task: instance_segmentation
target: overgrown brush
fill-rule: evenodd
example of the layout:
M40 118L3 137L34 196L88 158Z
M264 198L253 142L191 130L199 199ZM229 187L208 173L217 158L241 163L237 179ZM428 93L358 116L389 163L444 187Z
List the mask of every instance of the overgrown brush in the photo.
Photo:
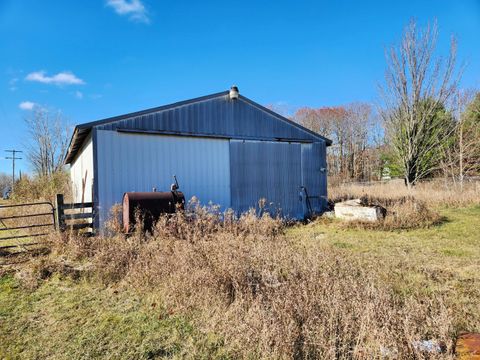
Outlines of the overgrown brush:
M56 194L64 194L66 198L69 198L71 194L71 186L69 173L62 171L58 171L48 176L32 176L24 175L15 185L15 190L13 194L13 201L18 202L49 201L53 204L55 204Z
M360 199L362 206L378 206L385 209L385 217L377 221L357 221L359 220L346 221L342 223L343 227L390 231L395 230L403 230L419 228L426 228L440 223L444 220L437 212L429 208L424 201L415 199L413 196L385 197L377 197L364 194ZM343 194L342 196L331 200L333 207L335 203L356 198L354 194Z
M367 196L384 199L397 199L403 197L412 197L416 200L424 202L428 207L462 207L476 204L480 204L480 181L465 182L463 185L457 183L447 182L437 178L436 180L421 182L411 189L409 189L404 185L403 180L393 180L383 183L351 184L346 184L330 187L328 191L329 198L336 199L344 197L359 198L363 196Z
M400 230L420 228L424 228L439 224L444 220L435 210L441 207L452 207L469 206L473 204L480 204L480 184L475 182L465 183L461 188L459 184L447 183L438 180L419 183L412 190L405 187L402 180L393 180L385 183L357 184L346 184L329 188L329 196L332 204L341 201L360 198L364 205L380 206L386 209L386 215L384 220L374 222L348 221L343 223L343 227L385 230Z
M237 218L232 212L222 213L214 209L195 206L187 211L160 218L152 233L144 234L140 229L128 237L118 233L108 237L86 238L70 235L60 236L54 240L52 260L93 265L83 273L93 281L101 281L104 285L137 289L141 293L156 293L171 311L186 314L202 329L221 334L227 347L240 358L290 358L321 359L422 358L430 356L415 346L415 341L430 339L445 345L446 353L435 353L434 358L449 358L453 336L453 321L442 297L430 298L414 292L407 296L398 294L384 278L386 269L372 266L342 250L325 247L305 248L284 235L285 227L281 220L265 214L259 217L252 211Z

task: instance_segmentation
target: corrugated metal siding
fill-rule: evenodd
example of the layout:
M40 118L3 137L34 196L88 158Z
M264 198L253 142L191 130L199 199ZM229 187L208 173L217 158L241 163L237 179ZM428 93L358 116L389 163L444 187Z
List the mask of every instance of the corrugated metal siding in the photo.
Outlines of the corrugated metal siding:
M326 171L322 171L322 168L326 169L325 147L323 143L313 143L311 144L302 144L302 185L306 187L309 196L311 197L310 202L313 209L317 213L321 212L326 208L327 200L327 175ZM305 211L307 210L305 202L304 207Z
M97 138L98 194L100 227L108 217L109 209L116 203L121 203L124 192L135 191L151 191L154 186L159 191L168 191L173 181L172 176L177 175L180 185L180 189L189 200L192 196L197 196L204 205L210 201L225 208L231 207L230 194L229 140L167 136L128 134L109 131L97 130Z
M297 143L254 141L246 141L230 140L231 197L233 209L239 213L247 211L252 207L257 207L259 199L265 198L270 208L270 212L275 213L278 209L282 216L293 218L303 218L304 213L302 203L299 199L302 175L301 168L301 144Z
M199 134L217 136L251 138L249 139L264 140L269 139L274 140L279 138L286 139L309 141L320 141L317 137L253 105L242 99L230 100L228 96L222 96L198 102L187 104L170 109L162 110L153 113L130 117L109 123L95 126L100 130L115 130L120 129L175 132L187 134Z
M73 197L75 202L82 202L82 193L84 191L83 198L84 202L91 202L92 198L93 178L94 174L93 163L93 151L91 135L85 142L83 146L80 150L77 156L70 166L70 175L72 182ZM82 181L85 181L85 189L83 190Z

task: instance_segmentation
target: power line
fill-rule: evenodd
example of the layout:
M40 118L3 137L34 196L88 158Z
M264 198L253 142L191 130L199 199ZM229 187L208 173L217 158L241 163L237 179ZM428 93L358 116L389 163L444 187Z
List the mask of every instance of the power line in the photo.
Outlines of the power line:
M13 192L15 181L15 160L19 160L23 159L20 157L16 157L16 154L21 153L23 153L23 151L15 150L5 150L5 152L13 153L11 157L5 157L5 159L11 159L12 161L12 194Z

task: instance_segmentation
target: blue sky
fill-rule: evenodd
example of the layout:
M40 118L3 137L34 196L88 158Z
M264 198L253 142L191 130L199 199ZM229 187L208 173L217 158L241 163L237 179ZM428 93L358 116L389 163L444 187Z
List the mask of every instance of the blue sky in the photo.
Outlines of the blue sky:
M455 35L459 43L459 59L468 64L462 83L465 88L480 88L480 0L354 1L276 1L98 0L79 1L49 0L0 0L0 157L4 157L3 150L10 148L22 149L27 139L23 121L35 105L61 111L70 125L90 121L228 89L233 84L237 84L242 94L262 104L281 104L290 110L302 106L320 107L358 101L376 101L376 86L384 78L384 48L399 41L403 28L413 16L422 25L437 18L440 32L439 51L446 53L451 35ZM10 172L11 162L0 158L0 172ZM28 171L27 162L20 161L20 169Z

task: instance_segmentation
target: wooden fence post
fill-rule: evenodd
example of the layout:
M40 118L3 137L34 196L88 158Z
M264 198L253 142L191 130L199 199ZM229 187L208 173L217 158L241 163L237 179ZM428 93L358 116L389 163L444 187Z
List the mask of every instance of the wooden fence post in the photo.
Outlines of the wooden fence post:
M60 231L64 231L66 227L64 212L64 198L63 194L57 194L56 197L56 213L58 230Z

